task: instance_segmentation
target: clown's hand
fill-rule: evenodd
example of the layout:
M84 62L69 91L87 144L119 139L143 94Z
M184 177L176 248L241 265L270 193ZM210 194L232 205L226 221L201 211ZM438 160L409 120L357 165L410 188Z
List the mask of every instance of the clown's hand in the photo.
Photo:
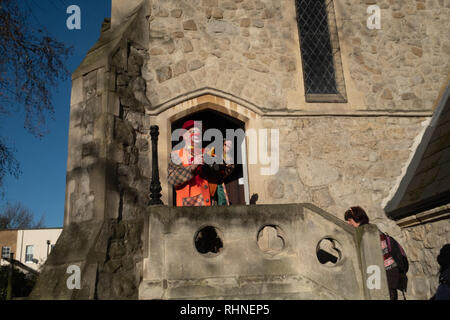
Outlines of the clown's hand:
M213 147L206 147L204 150L204 155L205 155L204 159L206 164L210 166L214 163L215 163L215 159L216 155L215 152L215 148Z
M205 147L205 154L207 154L212 157L215 157L215 148L213 147L209 148L208 146L206 149Z
M229 140L225 140L224 142L224 146L223 150L224 150L223 156L225 164L228 164L232 163L232 159L233 160L231 155L232 147L232 141Z
M203 165L203 154L196 154L193 159L192 163L190 167L191 167L192 171L196 170L198 166Z

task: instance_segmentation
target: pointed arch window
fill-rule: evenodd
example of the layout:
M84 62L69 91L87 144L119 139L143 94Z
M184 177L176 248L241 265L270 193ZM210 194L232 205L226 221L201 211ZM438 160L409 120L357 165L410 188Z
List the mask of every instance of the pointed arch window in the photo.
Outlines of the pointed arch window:
M334 7L332 0L296 0L295 2L300 42L306 100L308 102L347 102L346 97L346 93L342 68Z

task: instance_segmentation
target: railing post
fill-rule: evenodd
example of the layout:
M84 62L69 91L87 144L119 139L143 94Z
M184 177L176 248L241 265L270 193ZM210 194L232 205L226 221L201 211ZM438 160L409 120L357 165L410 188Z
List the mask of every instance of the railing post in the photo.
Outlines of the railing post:
M157 145L159 133L159 127L155 125L150 127L150 132L152 143L152 177L150 189L151 194L150 195L151 199L149 203L151 205L162 205L163 203L161 199L161 190L162 190L159 178L158 159Z

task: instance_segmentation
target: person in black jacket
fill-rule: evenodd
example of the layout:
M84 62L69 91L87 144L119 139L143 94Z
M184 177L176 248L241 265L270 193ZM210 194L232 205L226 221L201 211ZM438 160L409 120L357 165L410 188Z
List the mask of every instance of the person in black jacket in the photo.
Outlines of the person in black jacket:
M438 300L450 300L450 242L441 248L440 253L437 258L437 261L440 266L439 286L438 287L436 293L431 299Z
M406 290L406 286L402 283L405 281L403 275L400 271L399 265L399 261L395 260L392 254L390 243L388 241L388 236L380 232L380 239L382 251L387 278L390 297L391 300L398 300L398 296L397 289ZM358 227L369 223L369 218L365 211L359 206L354 207L350 207L345 213L344 218L347 222L347 223L357 228ZM394 238L389 238L390 241Z

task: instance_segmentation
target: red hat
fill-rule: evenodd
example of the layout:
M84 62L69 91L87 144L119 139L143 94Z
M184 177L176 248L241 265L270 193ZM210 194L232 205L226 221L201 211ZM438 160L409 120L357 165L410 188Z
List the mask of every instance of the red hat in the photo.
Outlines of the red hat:
M201 123L202 131L206 130L205 129L202 122L201 121L201 120L189 120L185 122L182 127L183 129L188 130L193 127L194 127L195 123L195 121L199 122Z
M193 127L194 127L194 120L189 120L185 122L182 127L183 129L188 130Z

